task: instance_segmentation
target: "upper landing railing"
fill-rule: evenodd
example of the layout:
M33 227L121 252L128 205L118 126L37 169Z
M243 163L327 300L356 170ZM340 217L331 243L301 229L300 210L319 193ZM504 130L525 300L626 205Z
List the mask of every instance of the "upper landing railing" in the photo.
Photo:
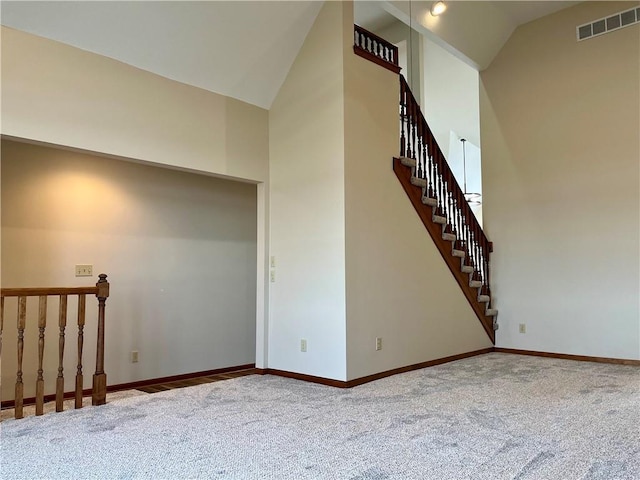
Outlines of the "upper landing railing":
M23 359L25 347L25 329L37 328L39 333L37 346L38 362L35 404L36 415L42 415L45 399L44 365L45 331L47 324L48 299L57 297L58 301L57 329L58 359L55 398L57 412L63 411L64 389L64 368L65 332L67 325L67 316L68 296L77 296L77 366L75 380L75 408L82 408L83 384L83 354L86 299L86 295L96 295L98 306L96 369L93 376L92 405L103 405L106 401L106 374L104 370L104 349L105 303L109 295L109 285L106 274L99 274L99 280L95 286L85 287L23 288L0 288L0 352L2 347L3 333L6 335L8 329L4 329L5 309L5 298L17 297L15 304L17 333L17 370L14 401L6 403L14 405L16 419L23 418L24 391L23 374ZM34 297L38 299L38 308L36 316L38 323L27 326L27 300Z
M398 48L394 45L361 27L354 24L354 53L396 73L399 73L401 69L398 63Z

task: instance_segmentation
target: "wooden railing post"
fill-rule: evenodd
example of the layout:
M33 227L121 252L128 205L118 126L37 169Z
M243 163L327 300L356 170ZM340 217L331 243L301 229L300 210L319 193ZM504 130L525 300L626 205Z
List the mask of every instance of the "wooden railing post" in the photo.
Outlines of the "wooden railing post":
M38 326L39 330L38 349L38 366L36 386L36 415L43 415L44 395L43 362L44 357L45 335L47 308L47 296L43 295L39 297L39 309Z
M92 405L102 405L106 403L106 374L104 371L104 340L105 318L105 304L109 294L109 285L106 274L99 274L99 280L96 285L97 289L96 296L99 304L98 315L98 331L96 361L96 371L93 377L92 398Z
M59 314L59 345L58 352L59 356L58 371L58 375L56 381L56 395L55 399L56 405L56 412L60 412L63 411L64 405L63 406L64 398L64 377L63 373L64 369L64 358L65 336L65 331L67 320L67 295L60 295Z
M80 294L78 297L78 309L77 314L78 336L77 356L78 360L75 387L75 409L82 408L83 380L82 359L84 335L85 315L86 299L86 295Z
M20 296L18 300L18 308L17 321L18 335L17 352L18 366L16 383L15 388L15 418L18 419L23 418L23 408L24 390L22 364L23 366L24 338L24 332L26 324L26 296Z

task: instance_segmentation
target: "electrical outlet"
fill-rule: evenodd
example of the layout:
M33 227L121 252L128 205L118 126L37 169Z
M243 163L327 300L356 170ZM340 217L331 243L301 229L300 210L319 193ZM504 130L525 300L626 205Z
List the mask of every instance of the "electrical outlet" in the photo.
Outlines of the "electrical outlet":
M135 350L133 351L131 351L131 363L138 363L139 359L139 352Z
M522 323L520 324L519 325L519 333L522 334L526 334L526 324Z
M307 340L305 339L301 339L300 342L300 351L303 352L307 352Z
M89 264L78 264L80 265L75 265L75 276L77 277L92 276L93 274L92 272L93 266Z
M382 338L377 336L375 346L375 350L378 351L382 350Z
M276 279L275 272L275 270L271 270L270 273L270 281L273 283L275 283Z

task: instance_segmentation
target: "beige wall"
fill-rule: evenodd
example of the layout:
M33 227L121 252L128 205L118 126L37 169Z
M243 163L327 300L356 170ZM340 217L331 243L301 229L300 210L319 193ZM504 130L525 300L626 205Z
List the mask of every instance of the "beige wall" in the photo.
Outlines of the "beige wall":
M490 341L406 195L392 169L392 158L398 155L399 147L398 99L399 83L397 75L355 55L347 55L345 59L345 177L347 332L347 364L348 380L391 369L492 346ZM383 350L375 351L375 337L383 338Z
M106 330L106 369L109 385L251 363L255 358L256 303L256 186L249 184L26 144L3 141L1 179L2 235L2 287L93 285L99 272L108 273L112 291L107 303ZM11 398L16 370L15 300L7 300L2 350L2 399ZM25 395L34 395L37 354L36 300L27 307L31 314L27 328L25 355ZM47 358L51 361L45 372L48 394L54 386L57 364L57 301L51 300L46 339ZM95 299L88 298L88 323L85 335L85 377L89 382L95 366ZM76 356L75 299L70 299L66 370L67 390L72 390ZM75 278L74 264L93 264L93 278ZM139 350L139 363L130 363L130 351Z
M481 73L481 123L483 158L484 216L486 231L496 247L492 260L492 287L499 313L498 346L574 354L639 359L640 355L639 269L640 61L640 26L636 25L578 43L574 27L636 5L628 2L586 2L519 27L488 69ZM518 334L518 324L526 323L526 334Z
M0 130L4 137L62 146L79 150L174 167L179 169L262 183L258 185L258 205L257 288L256 297L261 301L257 311L258 348L256 362L261 367L266 366L266 318L267 314L266 255L269 235L268 202L269 144L268 111L240 101L167 79L108 58L3 26L1 30L2 68Z
M270 287L269 367L341 380L346 377L344 247L344 114L343 57L346 44L352 41L352 33L345 39L344 16L345 6L340 2L325 2L269 112L270 143L271 219L270 255L276 257L275 280ZM300 339L307 339L307 353L300 352Z
M268 175L268 112L264 109L159 76L102 56L2 26L2 134L32 140L227 176L264 182Z

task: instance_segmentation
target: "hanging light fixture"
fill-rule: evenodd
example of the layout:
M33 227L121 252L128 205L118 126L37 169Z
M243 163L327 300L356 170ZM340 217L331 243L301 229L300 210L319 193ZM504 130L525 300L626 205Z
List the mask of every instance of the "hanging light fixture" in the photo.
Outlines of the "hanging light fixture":
M463 165L464 193L464 197L470 206L480 206L482 202L481 201L481 193L467 193L466 170L466 139L461 137L460 141L462 142L463 154Z
M432 16L437 16L445 12L447 8L447 6L444 1L438 1L433 3L431 7L430 12Z

